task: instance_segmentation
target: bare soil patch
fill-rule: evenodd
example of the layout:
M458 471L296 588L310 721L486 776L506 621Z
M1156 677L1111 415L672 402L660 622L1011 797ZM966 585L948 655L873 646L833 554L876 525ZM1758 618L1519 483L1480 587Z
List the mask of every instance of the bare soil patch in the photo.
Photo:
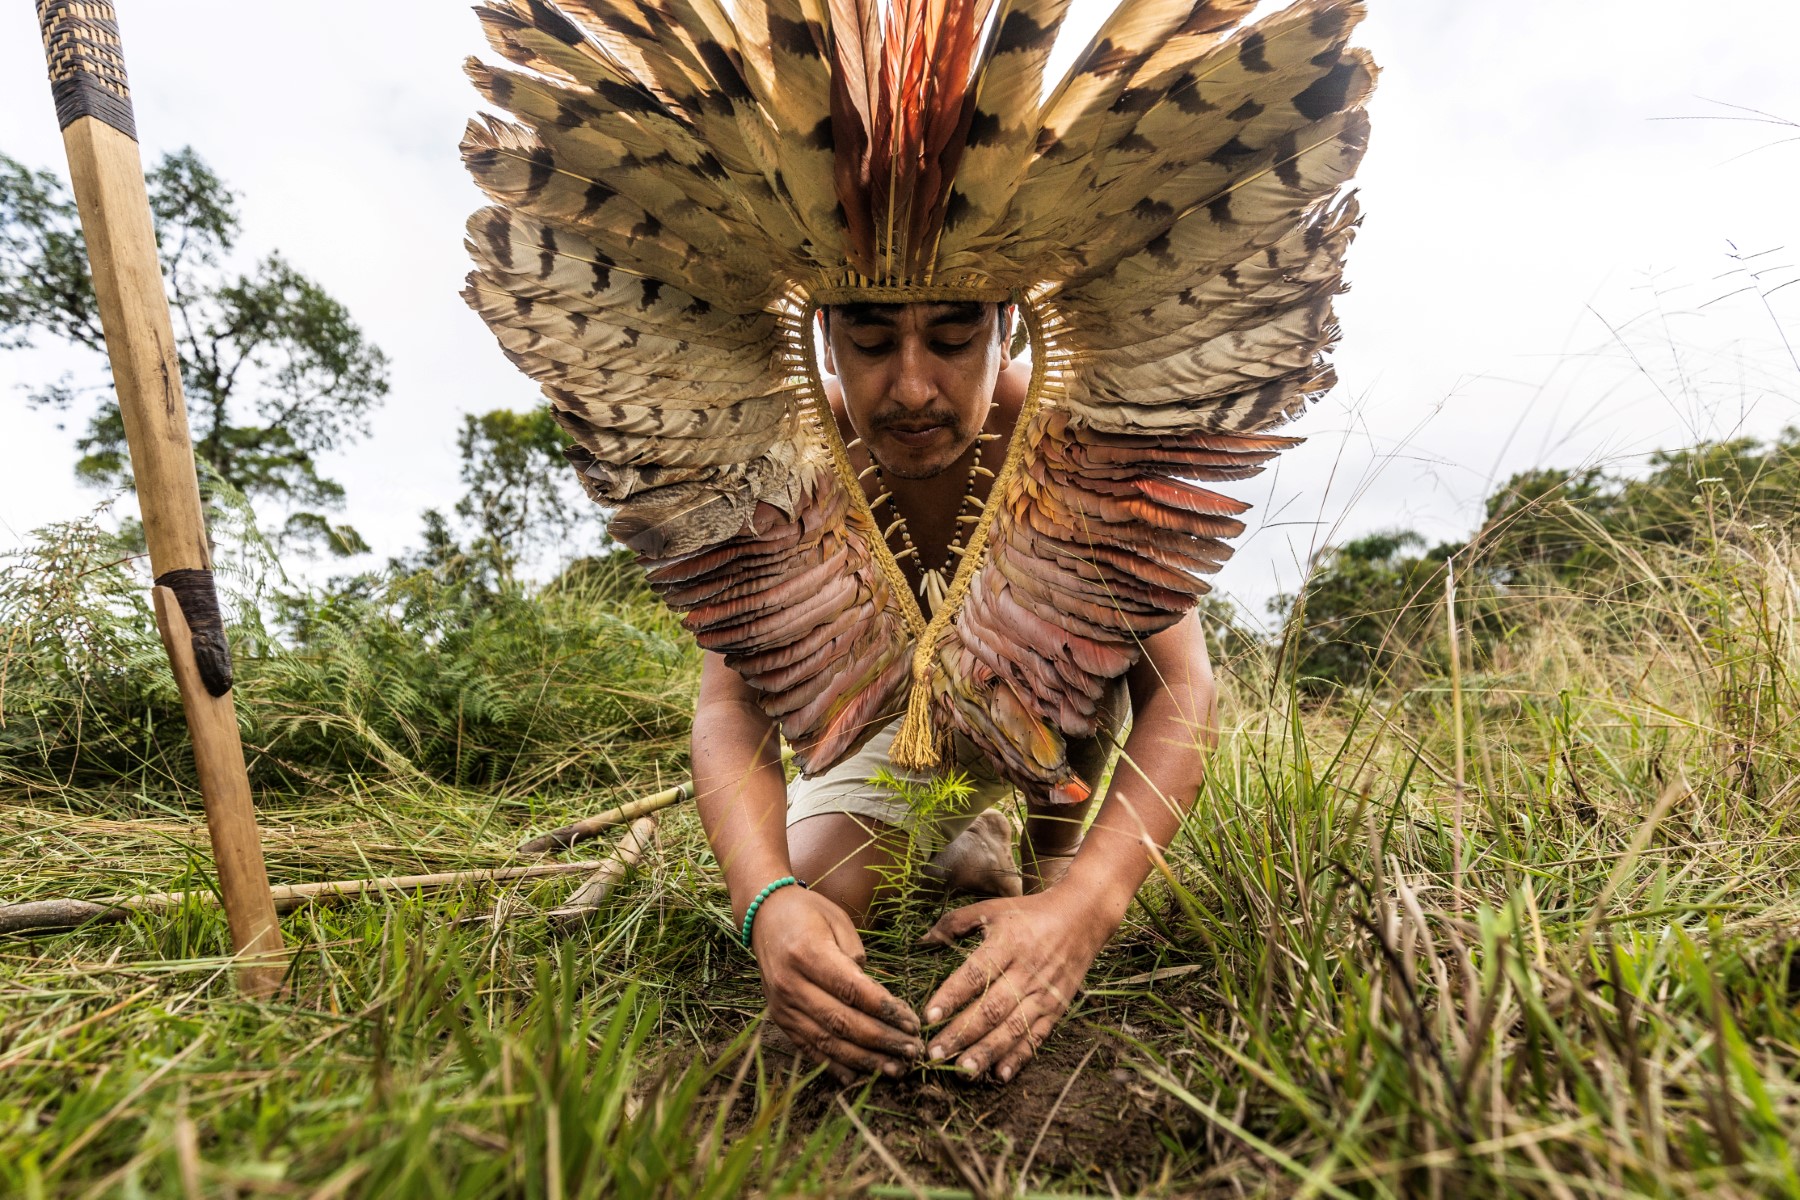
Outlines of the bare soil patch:
M867 1098L855 1114L862 1124L841 1153L845 1194L857 1194L872 1186L905 1185L884 1160L890 1156L920 1187L963 1189L978 1197L1016 1196L1020 1175L1028 1173L1027 1193L1129 1195L1156 1191L1176 1159L1189 1179L1203 1132L1198 1117L1149 1081L1132 1064L1145 1062L1144 1053L1119 1033L1150 1040L1140 1019L1156 1002L1146 999L1084 1006L1067 1020L1011 1084L966 1080L952 1067L926 1067L900 1079L845 1088L824 1074L811 1082L793 1107L794 1131L802 1136L824 1121L839 1117L868 1088ZM808 1069L780 1031L766 1025L762 1042L770 1071ZM740 1102L729 1128L743 1128L754 1115Z

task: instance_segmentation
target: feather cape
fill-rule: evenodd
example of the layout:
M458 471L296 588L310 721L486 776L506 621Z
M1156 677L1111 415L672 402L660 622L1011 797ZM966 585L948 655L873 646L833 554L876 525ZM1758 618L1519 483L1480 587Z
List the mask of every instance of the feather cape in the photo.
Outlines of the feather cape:
M1228 555L1246 506L1201 485L1250 476L1293 439L1270 435L1334 382L1323 355L1338 335L1332 312L1358 210L1343 188L1364 153L1375 64L1348 41L1364 10L1357 0L1303 0L1247 26L1252 0L1124 0L1054 88L1044 89L1044 67L1067 0L769 0L496 0L476 9L502 67L471 60L467 71L485 100L511 117L472 120L461 145L468 168L493 202L468 221L469 300L515 363L544 387L588 494L617 511L612 527L698 641L743 675L811 775L834 765L903 708L937 738L959 731L1034 800L1078 801L1090 788L1069 766L1068 742L1097 732L1107 685L1137 662L1143 638L1180 620ZM1033 392L945 611L929 622L914 601L850 471L819 385L807 318L817 304L850 298L925 299L957 296L1021 300L1034 335Z

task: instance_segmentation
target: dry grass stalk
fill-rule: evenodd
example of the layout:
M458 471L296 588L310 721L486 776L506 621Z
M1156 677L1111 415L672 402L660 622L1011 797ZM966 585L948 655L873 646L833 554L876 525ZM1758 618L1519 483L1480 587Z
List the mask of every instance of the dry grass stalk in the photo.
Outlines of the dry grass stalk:
M383 893L424 892L595 871L606 864L601 859L577 862L538 864L527 866L446 872L277 886L271 889L276 911L287 914L311 902ZM52 900L0 906L0 933L37 932L73 928L88 924L122 921L138 911L156 912L178 909L189 903L214 904L217 898L209 889L116 897L106 901Z

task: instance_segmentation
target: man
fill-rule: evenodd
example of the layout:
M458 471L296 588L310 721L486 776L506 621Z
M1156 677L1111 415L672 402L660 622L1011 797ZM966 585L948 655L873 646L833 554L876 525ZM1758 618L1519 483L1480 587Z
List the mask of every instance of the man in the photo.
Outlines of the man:
M893 731L819 780L799 782L790 796L780 766L777 731L748 685L715 654L706 656L694 725L692 758L699 811L724 872L738 920L767 881L794 874L809 886L778 889L758 907L752 939L773 1021L842 1077L873 1070L896 1076L919 1059L953 1060L965 1073L1009 1081L1048 1035L1197 794L1213 718L1213 684L1198 621L1193 614L1143 642L1143 657L1127 678L1134 717L1117 775L1085 842L1080 827L1084 806L1031 807L1021 848L1032 894L973 903L946 913L925 939L941 945L980 929L983 942L918 1010L865 975L858 932L904 861L910 836L938 846L973 814L952 812L935 839L868 779ZM1011 358L1008 305L964 303L853 306L826 312L824 357L832 408L848 443L860 438L920 553L906 560L914 579L952 543L962 498L958 486L976 460L998 472L1030 374ZM965 833L964 857L993 872L1010 865L1010 845ZM979 800L991 801L999 789L976 761Z
M1213 697L1193 606L1229 553L1247 505L1199 485L1251 476L1292 440L1264 435L1331 386L1332 304L1358 213L1343 190L1366 146L1374 63L1346 42L1363 12L1355 0L1301 0L1242 29L1254 0L1123 0L1054 88L1042 76L1066 2L1034 0L924 10L870 0L674 5L651 20L553 0L490 0L477 11L504 66L470 66L486 101L517 119L471 122L463 157L493 205L470 218L468 300L550 400L590 495L616 510L611 527L707 654L693 737L698 804L778 1023L840 1072L897 1071L926 1054L1011 1079L1056 1022L1197 792ZM917 1011L863 973L856 924L868 921L905 841L950 842L1002 781L1028 797L1023 857L1030 893L969 903L938 922L933 942L982 931L984 940ZM981 785L968 807L928 819L867 785L875 765L936 768L947 746ZM1117 730L1121 682L1134 712L1120 767L1081 840L1098 775L1082 746ZM989 877L1012 865L990 822L962 856ZM1014 306L1034 345L1029 372L1008 355ZM806 321L823 305L825 383ZM786 790L779 741L792 747L804 781Z

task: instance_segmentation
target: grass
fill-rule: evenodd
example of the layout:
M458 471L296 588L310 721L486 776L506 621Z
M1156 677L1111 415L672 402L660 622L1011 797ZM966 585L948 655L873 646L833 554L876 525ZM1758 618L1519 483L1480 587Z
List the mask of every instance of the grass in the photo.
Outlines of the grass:
M150 1195L390 1196L1095 1195L1382 1197L1800 1196L1793 1151L1800 1132L1800 650L1794 640L1800 554L1781 532L1718 526L1702 547L1615 546L1622 568L1581 590L1467 578L1464 603L1505 608L1512 633L1454 674L1421 666L1407 680L1314 699L1297 694L1280 650L1252 648L1222 670L1224 734L1200 802L1060 1031L1013 1086L963 1085L939 1072L842 1090L790 1060L758 1021L758 985L728 927L728 905L691 810L671 813L658 846L598 922L562 941L536 915L568 893L570 882L304 909L283 922L295 955L291 998L263 1005L234 996L224 962L225 925L211 906L0 946L0 1194L27 1196ZM555 749L580 714L546 710L525 772L488 758L475 782L455 782L463 749L382 735L403 760L427 752L453 765L436 774L343 765L262 796L270 873L281 882L504 864L519 837L659 787L680 765L679 701L693 675L654 612L611 604L606 625L565 614L536 664L543 696L628 614L642 651L612 657L603 690L619 702L604 772ZM206 886L204 827L167 746L156 764L131 787L60 783L32 760L0 789L0 887L8 899ZM900 994L922 998L958 957L911 947L937 910L919 899L869 941L872 969ZM301 724L251 716L252 745L295 745ZM249 669L245 706L267 677Z

